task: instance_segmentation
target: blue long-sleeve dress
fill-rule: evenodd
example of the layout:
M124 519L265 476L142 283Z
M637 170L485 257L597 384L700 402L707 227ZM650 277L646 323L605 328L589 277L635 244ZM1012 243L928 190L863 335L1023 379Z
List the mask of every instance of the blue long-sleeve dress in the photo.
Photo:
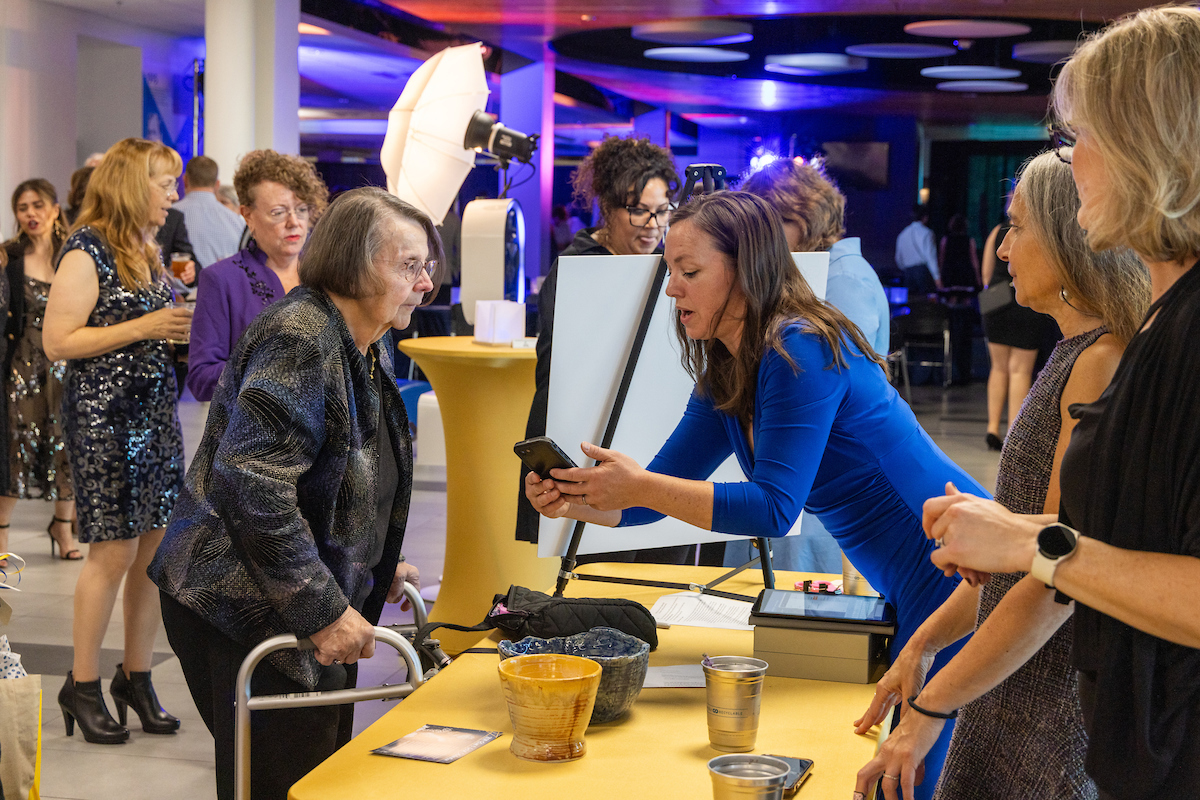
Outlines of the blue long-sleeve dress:
M760 362L753 417L753 450L735 417L715 409L711 399L693 393L680 423L648 467L650 472L703 481L733 452L749 481L714 484L712 530L725 533L775 537L787 534L803 508L819 518L864 577L896 607L897 631L891 646L895 656L922 622L950 596L959 578L947 578L929 560L934 546L920 527L924 500L944 494L946 482L952 482L962 491L989 498L988 492L940 451L918 423L911 410L888 383L883 370L847 343L845 367L837 367L825 337L803 330L803 322L790 325L783 335L784 348L800 368L798 373L772 348ZM947 725L940 743L926 760L926 788L933 789L952 725ZM624 510L621 525L646 524L664 516L643 507ZM965 642L940 652L929 675L937 671Z

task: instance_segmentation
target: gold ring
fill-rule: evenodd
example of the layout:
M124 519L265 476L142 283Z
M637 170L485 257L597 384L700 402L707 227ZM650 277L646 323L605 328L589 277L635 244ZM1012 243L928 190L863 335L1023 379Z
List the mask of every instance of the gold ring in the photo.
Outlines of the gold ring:
M885 779L895 780L898 781L900 780L899 776L892 775L885 773L881 776Z

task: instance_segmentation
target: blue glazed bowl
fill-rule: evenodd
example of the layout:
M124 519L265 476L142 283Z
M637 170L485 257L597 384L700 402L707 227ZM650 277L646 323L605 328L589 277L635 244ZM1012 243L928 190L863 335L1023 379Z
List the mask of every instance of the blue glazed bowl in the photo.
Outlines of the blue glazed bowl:
M600 684L590 723L602 723L617 719L627 713L640 693L647 673L649 657L649 644L614 628L596 627L586 632L570 636L547 639L526 637L516 642L502 640L497 647L503 659L523 655L560 654L584 657L599 663L602 669Z

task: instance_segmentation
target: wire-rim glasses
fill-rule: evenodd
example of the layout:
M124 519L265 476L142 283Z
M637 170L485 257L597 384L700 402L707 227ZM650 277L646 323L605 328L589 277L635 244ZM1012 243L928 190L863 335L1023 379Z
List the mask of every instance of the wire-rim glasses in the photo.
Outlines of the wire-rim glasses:
M432 278L438 263L436 260L432 260L422 261L418 259L410 259L400 264L400 274L408 283L415 283L421 273L424 272Z

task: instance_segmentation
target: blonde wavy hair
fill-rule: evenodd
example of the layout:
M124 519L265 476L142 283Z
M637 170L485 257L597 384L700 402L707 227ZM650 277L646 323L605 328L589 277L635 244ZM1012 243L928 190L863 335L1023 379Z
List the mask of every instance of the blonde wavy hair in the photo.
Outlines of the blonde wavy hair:
M120 281L128 290L135 291L147 287L165 273L160 248L154 238L154 227L148 223L150 198L150 178L157 174L171 174L178 178L182 171L182 161L177 152L163 144L139 138L128 138L118 142L108 150L90 178L79 215L72 227L72 231L88 226L101 235L112 254Z
M800 227L802 235L797 249L802 252L818 252L827 251L844 236L845 197L825 172L823 159L807 162L802 159L780 159L767 165L749 177L739 189L761 196L774 206L781 216L793 219Z
M1090 135L1103 158L1110 187L1110 198L1089 225L1088 243L1096 251L1126 245L1150 261L1173 261L1191 258L1200 252L1200 95L1200 10L1188 7L1165 7L1140 10L1087 39L1065 64L1055 84L1051 110L1068 128L1082 128Z

